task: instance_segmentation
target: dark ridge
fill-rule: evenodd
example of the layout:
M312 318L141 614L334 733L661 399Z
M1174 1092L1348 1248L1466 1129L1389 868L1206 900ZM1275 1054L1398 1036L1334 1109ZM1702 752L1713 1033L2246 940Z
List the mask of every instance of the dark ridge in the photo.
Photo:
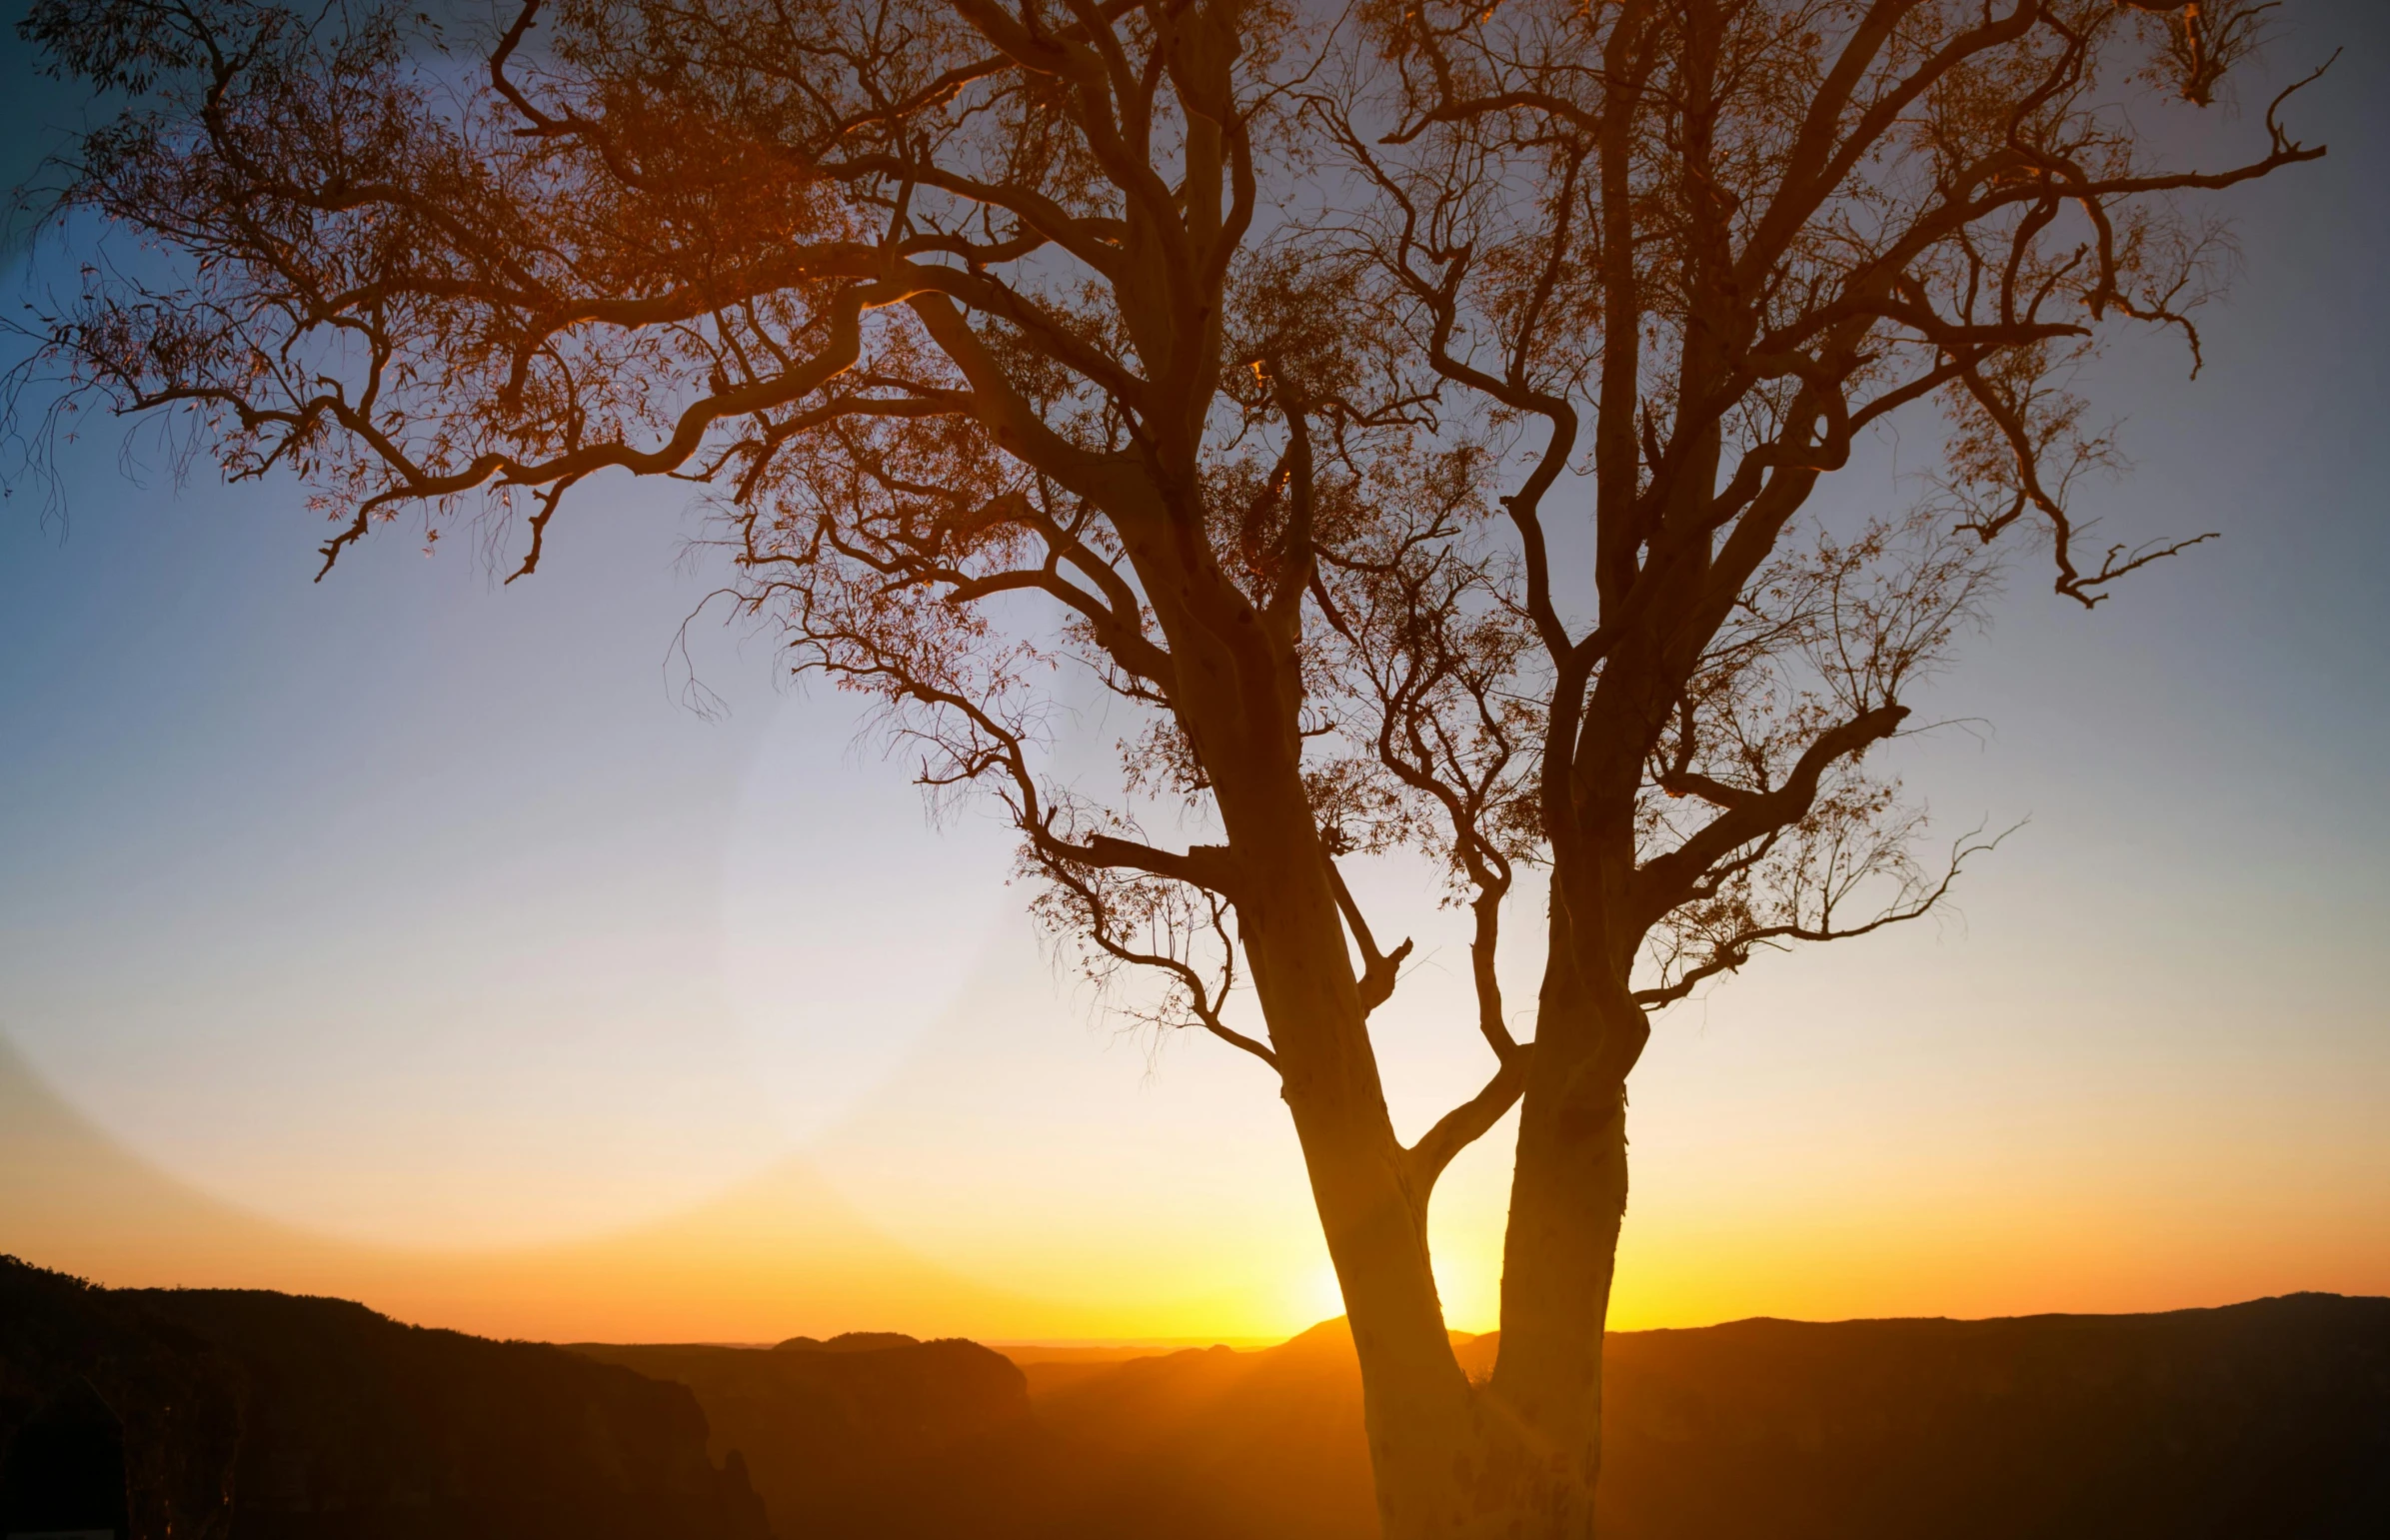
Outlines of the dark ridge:
M1758 1319L1703 1329L1611 1334L1607 1343L1606 1439L1598 1521L1603 1540L2346 1540L2390 1534L2390 1299L2303 1294L2219 1308L2141 1315L1805 1323ZM1203 1511L1201 1522L1149 1533L1339 1537L1373 1536L1356 1364L1339 1322L1262 1353L1186 1353L1123 1364L1111 1375L1032 1376L1033 1402L1050 1433L1102 1456L1084 1463L1107 1473L1060 1534L1116 1534L1140 1510ZM1456 1344L1464 1369L1481 1381L1498 1362L1498 1333Z
M492 1540L528 1536L578 1540L768 1540L769 1528L739 1460L718 1469L708 1457L706 1419L691 1391L549 1345L495 1341L399 1324L351 1302L254 1291L108 1291L0 1258L0 1453L9 1508L0 1509L0 1533L65 1526L113 1532L114 1521L57 1526L26 1490L36 1461L22 1451L85 1392L101 1407L81 1447L89 1451L113 1424L120 1434L122 1479L131 1535L185 1540Z
M240 1445L239 1375L236 1367L186 1327L123 1306L104 1290L0 1256L0 1533L109 1528L121 1512L134 1535L222 1537L230 1525L231 1476ZM96 1477L60 1491L57 1435L61 1424L81 1423L87 1436L69 1460L98 1459L103 1467ZM105 1418L96 1429L89 1414L94 1401ZM102 1451L111 1444L116 1456L111 1466Z
M110 1291L0 1260L0 1531L82 1528L160 1540L765 1540L769 1525L791 1540L1371 1540L1375 1533L1355 1359L1340 1320L1263 1351L1193 1350L1116 1362L1016 1364L979 1344L858 1333L813 1346L540 1346L406 1327L346 1302L245 1291ZM1808 1323L1763 1320L1610 1337L1602 1540L2354 1540L2390 1534L2390 1300L2307 1294L2170 1314ZM1498 1365L1499 1336L1455 1340L1464 1368L1480 1382Z
M1694 1330L1614 1334L1609 1338L1609 1432L1600 1510L1602 1540L2326 1540L2390 1534L2390 1300L2303 1294L2217 1309L2146 1315L1802 1323L1759 1319ZM783 1533L936 1540L956 1534L1046 1540L1367 1540L1376 1535L1355 1363L1344 1323L1333 1320L1266 1351L1191 1350L1112 1363L1029 1363L1023 1394L960 1343L845 1356L714 1349L597 1349L693 1387L718 1431L750 1451L774 1521ZM1466 1372L1482 1383L1498 1361L1498 1333L1454 1343Z
M2390 1299L2302 1293L2219 1308L2138 1315L1856 1321L1825 1325L1759 1318L1701 1330L1613 1335L1607 1350L1612 1419L1606 1435L1603 1507L1634 1540L1686 1540L1740 1532L1762 1513L1769 1533L1791 1539L1931 1533L1952 1540L2001 1537L2314 1537L2323 1540L2390 1534Z
M841 1353L877 1351L882 1349L918 1345L920 1340L907 1334L892 1332L847 1332L826 1340L805 1336L792 1337L776 1344L776 1350Z
M768 1350L707 1346L576 1346L593 1358L689 1386L706 1410L716 1450L744 1449L755 1484L782 1534L958 1536L985 1532L992 1516L1038 1511L1045 1463L1022 1370L991 1349L963 1340L921 1341L895 1333L851 1333L808 1348L804 1337Z

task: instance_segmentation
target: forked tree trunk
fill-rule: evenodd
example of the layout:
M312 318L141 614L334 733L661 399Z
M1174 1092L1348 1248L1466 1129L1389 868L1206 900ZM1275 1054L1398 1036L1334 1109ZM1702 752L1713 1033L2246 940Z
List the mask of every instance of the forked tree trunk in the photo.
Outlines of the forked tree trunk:
M1505 1532L1484 1525L1505 1507L1505 1495L1487 1489L1482 1409L1451 1350L1430 1266L1423 1215L1384 1097L1344 939L1343 921L1314 841L1306 803L1286 808L1282 825L1247 838L1249 887L1238 903L1238 924L1325 1239L1337 1275L1361 1368L1364 1414L1385 1540L1448 1540ZM1247 833L1272 810L1238 798Z
M1522 1106L1504 1257L1500 1349L1493 1377L1485 1387L1452 1392L1457 1373L1447 1350L1427 1372L1363 1330L1363 1278L1347 1282L1385 1540L1588 1540L1594 1533L1602 1432L1602 1349L1617 1246L1627 1195L1624 1079L1644 1028L1640 1011L1602 1013L1556 967L1538 1010L1537 1045ZM1367 1277L1401 1270L1382 1255ZM1413 1253L1423 1271L1426 1253L1422 1234Z
M1399 1163L1379 1100L1354 1127L1289 1082L1288 1095L1358 1352L1371 1460L1384 1540L1587 1540L1594 1532L1594 1496L1600 1467L1602 1340L1627 1183L1623 1082L1602 1072L1606 1058L1580 1000L1547 1000L1537 1036L1556 1051L1537 1054L1522 1112L1504 1265L1500 1354L1492 1382L1481 1388L1468 1385L1449 1347L1435 1292L1424 1231Z
M1615 1249L1626 1196L1623 1077L1644 1022L1622 995L1607 1014L1570 982L1580 975L1567 965L1550 969L1524 1092L1504 1266L1501 1351L1491 1384L1472 1388L1452 1353L1430 1265L1423 1198L1389 1118L1338 910L1306 804L1289 797L1281 808L1248 786L1222 785L1222 804L1232 808L1250 885L1238 896L1238 925L1358 1354L1367 1435L1384 1540L1584 1540L1591 1535L1601 1436L1601 1348ZM1566 956L1565 922L1555 922L1554 957Z
M1436 1319L1433 1340L1389 1322L1389 1296L1406 1283L1432 1289L1422 1247L1376 1227L1332 1240L1359 1359L1371 1460L1384 1540L1587 1540L1594 1532L1594 1500L1600 1465L1602 1336L1626 1181L1622 1107L1613 1094L1607 1118L1568 1108L1521 1125L1520 1165L1505 1252L1503 1328L1496 1374L1485 1388L1467 1386Z
M1357 1351L1375 1489L1385 1540L1580 1540L1591 1533L1591 1494L1598 1469L1600 1344L1625 1181L1619 1079L1597 1086L1606 1037L1585 1000L1546 987L1524 1101L1505 1275L1502 1360L1490 1387L1471 1387L1451 1350L1429 1259L1425 1197L1390 1120L1328 865L1299 770L1300 747L1289 709L1275 734L1256 731L1250 703L1275 691L1299 701L1299 679L1229 647L1215 669L1193 672L1177 706L1204 759L1240 872L1237 925ZM1181 657L1195 659L1214 640L1167 605L1162 612ZM1568 941L1555 924L1555 957Z

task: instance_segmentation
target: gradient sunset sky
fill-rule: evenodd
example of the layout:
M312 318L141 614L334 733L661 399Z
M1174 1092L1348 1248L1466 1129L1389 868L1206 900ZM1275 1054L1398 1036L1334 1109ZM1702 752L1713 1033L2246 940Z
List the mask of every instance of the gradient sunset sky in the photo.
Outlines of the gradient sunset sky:
M64 455L61 514L23 481L0 509L0 1250L112 1284L237 1284L349 1295L411 1321L532 1337L757 1340L869 1327L996 1338L1269 1338L1338 1311L1286 1116L1260 1065L1215 1043L1123 1034L1040 948L997 825L968 810L937 825L836 695L788 691L766 641L707 619L677 635L717 578L677 491L598 488L554 532L539 576L508 588L463 538L427 560L401 525L311 585L321 527L292 485L175 484L165 449L92 422ZM2291 119L2332 155L2233 196L2244 275L2205 325L2208 371L2193 383L2176 344L2121 348L2086 391L2122 419L2130 475L2084 494L2108 539L2223 531L2083 614L2022 562L1990 628L1921 714L1969 723L1900 745L1899 770L1949 826L2031 821L1969 874L1951 915L1825 950L1773 958L1665 1015L1631 1089L1634 1184L1612 1324L2170 1308L2304 1289L2390 1294L2390 6L2291 0L2275 68L2347 52ZM1370 880L1379 933L1415 934L1421 962L1379 1019L1388 1091L1406 1137L1482 1078L1461 933L1385 870ZM1432 1230L1451 1324L1494 1325L1509 1124L1467 1153L1438 1189ZM0 184L14 184L73 107L11 35L0 53ZM1870 509L1903 495L1890 440L1825 494ZM7 304L78 260L55 244L7 256ZM2217 146L2255 134L2253 111L2214 126ZM1513 999L1531 1000L1534 957L1513 956ZM692 677L724 708L691 710Z

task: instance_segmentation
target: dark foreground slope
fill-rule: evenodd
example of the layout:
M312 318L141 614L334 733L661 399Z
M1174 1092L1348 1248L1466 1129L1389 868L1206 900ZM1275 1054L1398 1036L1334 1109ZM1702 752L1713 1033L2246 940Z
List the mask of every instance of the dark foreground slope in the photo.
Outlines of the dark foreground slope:
M543 1344L506 1343L400 1325L350 1302L247 1291L107 1291L0 1257L0 1532L120 1528L131 1536L252 1540L766 1540L764 1513L738 1465L718 1470L708 1457L706 1420L689 1390Z

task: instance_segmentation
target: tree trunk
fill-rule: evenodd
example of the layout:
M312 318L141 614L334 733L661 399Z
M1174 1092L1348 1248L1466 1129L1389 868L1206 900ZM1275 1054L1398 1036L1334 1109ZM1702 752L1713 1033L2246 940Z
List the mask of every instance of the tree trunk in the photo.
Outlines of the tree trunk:
M1532 1076L1522 1123L1505 1264L1501 1353L1494 1381L1482 1390L1469 1386L1451 1351L1429 1263L1422 1204L1411 1190L1368 1059L1366 1087L1349 1081L1335 1091L1288 1062L1287 1091L1317 1207L1345 1300L1362 1378L1364 1414L1384 1540L1580 1540L1593 1533L1593 1496L1599 1468L1602 1336L1626 1185L1622 1082L1598 1075L1604 1054L1560 1052L1539 1086ZM1564 1050L1573 1034L1546 1007L1547 1030Z
M1492 1384L1471 1388L1451 1349L1429 1261L1425 1197L1389 1118L1334 892L1305 799L1269 796L1269 777L1243 775L1250 763L1218 754L1215 780L1231 838L1244 857L1237 922L1355 1344L1383 1540L1582 1540L1591 1535L1600 1446L1600 1348L1626 1188L1622 1080L1645 1031L1642 1015L1619 991L1606 1012L1583 987L1566 921L1555 911L1552 954L1523 1101L1503 1287L1502 1348Z
M1387 1181L1358 1181L1340 1150L1321 1147L1320 1131L1297 1112L1312 1187L1340 1285L1361 1373L1365 1425L1384 1540L1435 1540L1475 1533L1463 1524L1469 1509L1470 1464L1479 1446L1475 1397L1450 1349L1422 1237L1404 1194Z
M1327 1247L1335 1268L1361 1369L1364 1413L1385 1540L1426 1540L1461 1535L1456 1479L1475 1443L1473 1394L1451 1350L1430 1265L1423 1218L1385 1103L1332 891L1316 863L1287 861L1264 873L1238 911L1239 924Z
M1628 1193L1624 1079L1647 1031L1640 1011L1621 997L1604 1011L1570 962L1565 920L1556 916L1533 1053L1523 1097L1504 1254L1499 1355L1485 1393L1491 1416L1518 1432L1527 1454L1512 1500L1518 1540L1588 1540L1595 1528L1595 1495L1601 1461L1603 1344L1617 1245Z
M1624 1087L1619 1081L1590 1078L1565 1093L1530 1099L1523 1106L1504 1257L1501 1340L1495 1373L1485 1393L1500 1414L1521 1429L1532 1457L1515 1496L1520 1540L1586 1540L1594 1534L1594 1499L1601 1461L1603 1338L1627 1187Z
M1300 681L1289 660L1255 649L1249 610L1238 625L1200 626L1193 610L1159 606L1184 675L1175 706L1212 780L1228 841L1238 857L1237 925L1352 1333L1362 1379L1364 1419L1384 1540L1523 1540L1585 1532L1546 1525L1547 1439L1493 1398L1469 1386L1451 1348L1433 1278L1426 1235L1426 1187L1417 1183L1388 1113L1328 863L1300 771L1300 741L1292 704L1300 700ZM1592 1366L1597 1375L1602 1302L1591 1310ZM1286 704L1282 712L1255 712L1252 703L1274 697Z
M1505 1513L1515 1460L1490 1461L1479 1401L1451 1350L1430 1264L1423 1199L1387 1110L1339 912L1306 801L1289 798L1281 808L1242 785L1222 785L1222 806L1234 808L1233 833L1247 856L1237 921L1328 1250L1335 1268L1361 1371L1364 1417L1384 1540L1451 1540L1508 1532L1488 1525Z

